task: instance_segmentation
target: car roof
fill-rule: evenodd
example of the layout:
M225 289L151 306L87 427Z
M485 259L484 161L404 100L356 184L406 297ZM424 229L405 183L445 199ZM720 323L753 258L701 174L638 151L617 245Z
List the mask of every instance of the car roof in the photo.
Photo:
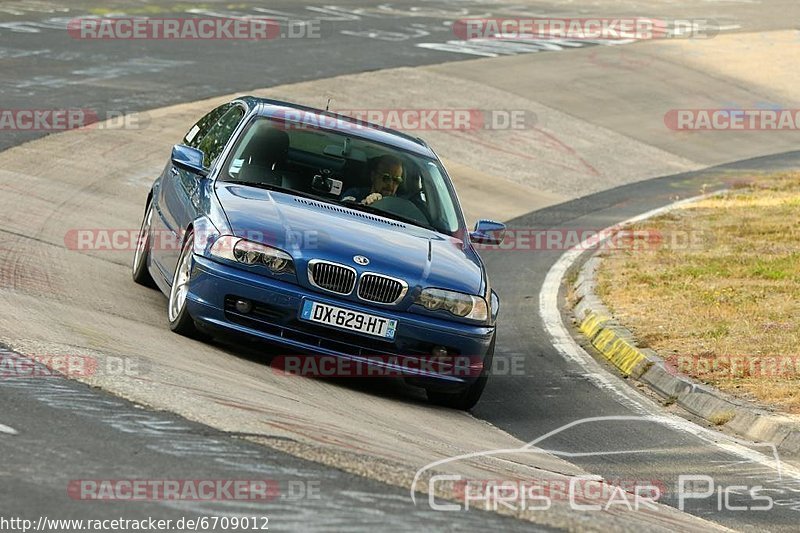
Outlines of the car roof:
M435 159L436 155L423 139L405 133L361 120L310 107L283 101L248 96L237 99L247 102L248 106L255 110L255 115L286 120L294 120L313 126L318 126L322 129L347 134L354 134L360 138L379 143L419 155Z

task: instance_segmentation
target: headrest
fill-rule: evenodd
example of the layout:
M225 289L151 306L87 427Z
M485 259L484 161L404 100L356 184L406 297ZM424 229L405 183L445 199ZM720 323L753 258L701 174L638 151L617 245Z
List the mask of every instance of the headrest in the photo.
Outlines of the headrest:
M251 139L244 154L245 160L249 162L268 163L282 162L287 159L290 142L288 134L284 131L268 126L259 126L259 129Z

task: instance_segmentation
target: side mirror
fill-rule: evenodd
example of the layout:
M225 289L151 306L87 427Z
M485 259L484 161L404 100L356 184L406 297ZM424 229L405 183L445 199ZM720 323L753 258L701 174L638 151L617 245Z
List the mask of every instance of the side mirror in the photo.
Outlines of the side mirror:
M489 220L482 219L476 223L474 231L470 233L470 238L471 242L475 243L493 245L498 245L502 243L505 236L506 227L505 224Z
M173 147L171 159L174 166L201 176L207 176L208 170L203 166L204 153L200 150L184 145L176 145Z

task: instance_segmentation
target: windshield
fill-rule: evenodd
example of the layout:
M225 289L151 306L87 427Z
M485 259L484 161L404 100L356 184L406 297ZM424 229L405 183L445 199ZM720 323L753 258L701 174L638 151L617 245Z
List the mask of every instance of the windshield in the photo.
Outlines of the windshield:
M413 154L385 145L368 141L349 132L338 132L260 117L252 122L237 143L218 180L290 192L371 212L450 235L456 234L460 227L459 211L445 172L438 161Z

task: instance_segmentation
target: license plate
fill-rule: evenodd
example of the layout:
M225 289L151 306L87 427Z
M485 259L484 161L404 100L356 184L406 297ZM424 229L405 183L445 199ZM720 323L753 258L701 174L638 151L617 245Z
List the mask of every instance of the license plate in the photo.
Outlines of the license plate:
M306 300L302 307L301 318L305 320L339 328L358 332L382 338L393 339L396 331L397 321L381 317Z

